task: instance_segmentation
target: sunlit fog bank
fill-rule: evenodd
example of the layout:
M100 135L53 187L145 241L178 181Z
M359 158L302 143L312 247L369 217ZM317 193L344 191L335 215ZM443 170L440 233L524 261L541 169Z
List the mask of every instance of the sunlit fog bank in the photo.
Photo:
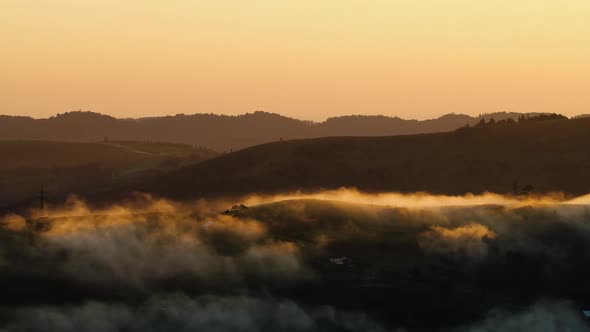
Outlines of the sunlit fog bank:
M0 218L0 277L6 300L0 307L8 331L34 330L69 331L79 328L100 331L203 330L230 331L239 326L248 331L271 330L278 324L286 331L386 331L401 328L409 331L440 327L454 331L476 331L502 328L543 331L547 318L556 326L565 326L572 331L585 331L585 323L578 313L590 291L584 285L590 274L586 267L590 257L590 196L567 198L559 194L540 196L506 196L494 194L455 196L389 193L371 194L345 189L310 194L287 194L272 196L250 196L239 199L178 202L141 195L107 207L95 208L74 197L60 206L52 206L23 215L9 214ZM31 291L23 295L6 286L11 284ZM427 321L415 318L424 315L433 317ZM235 316L243 321L232 323ZM19 303L14 308L6 303ZM545 321L534 320L542 315Z

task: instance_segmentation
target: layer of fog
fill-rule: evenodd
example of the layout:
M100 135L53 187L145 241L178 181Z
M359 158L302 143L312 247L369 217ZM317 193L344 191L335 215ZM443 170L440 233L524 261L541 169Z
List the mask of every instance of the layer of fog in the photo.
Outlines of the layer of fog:
M135 201L126 205L116 205L105 209L93 210L80 200L73 198L61 208L34 212L40 215L44 212L48 217L29 219L16 215L8 215L2 220L6 238L0 256L0 262L4 261L4 268L9 268L9 264L27 264L23 257L30 259L31 266L39 256L61 270L56 272L84 281L89 281L125 284L141 287L147 282L180 276L197 280L203 283L239 283L249 278L264 282L275 280L295 280L309 277L310 273L301 264L297 245L291 242L275 240L269 237L263 223L246 217L242 219L222 214L211 213L205 208L196 208L183 204L141 196ZM19 251L19 261L11 262L7 253Z
M170 331L209 331L213 332L236 331L322 331L407 332L405 328L386 328L363 313L339 311L330 306L306 308L288 300L278 300L247 297L226 297L204 296L193 298L180 294L156 295L140 305L132 306L119 303L109 303L92 301L79 306L51 307L38 307L15 310L12 321L0 331L5 332L27 331L64 332L77 331L108 332L127 331L131 332ZM494 331L511 332L531 331L544 332L558 331L579 332L588 332L590 328L570 302L538 302L522 310L512 312L501 309L490 310L482 321L452 329L436 329L441 332L490 332Z
M15 312L13 322L1 331L29 331L66 332L73 331L111 332L122 331L138 332L163 331L317 331L339 330L376 332L386 330L362 313L341 312L330 306L304 308L289 300L278 300L247 297L228 297L206 296L191 298L181 294L156 295L137 307L118 303L89 302L80 306L52 307L39 307L22 309Z
M94 208L74 197L63 205L32 211L27 215L7 215L0 218L0 273L34 278L39 275L100 287L121 287L140 290L151 296L140 304L103 302L91 298L81 304L30 306L8 310L10 319L5 331L36 330L57 331L80 330L108 331L193 330L272 330L273 325L296 331L340 329L374 331L398 328L375 321L371 312L343 311L327 299L324 306L307 307L290 298L263 297L277 287L282 289L323 279L317 261L329 265L332 257L347 256L366 265L367 275L416 272L428 275L431 262L449 262L463 269L460 274L471 287L480 287L479 278L498 268L530 272L552 291L539 289L539 298L557 293L564 298L573 293L573 281L585 276L585 267L590 258L590 196L568 198L558 194L539 196L505 196L493 194L457 196L409 195L393 193L372 195L344 189L313 194L288 194L272 196L251 196L235 200L176 202L142 195L109 207ZM519 310L508 310L500 306L478 322L466 324L452 331L549 331L557 325L571 331L586 331L579 309L573 302L547 301ZM177 295L161 295L161 282L172 282ZM411 264L395 261L401 256L417 260ZM248 206L220 213L239 202ZM388 267L381 266L383 260L387 261Z
M341 188L336 190L329 190L310 193L293 192L275 195L249 195L242 199L244 203L254 205L293 199L314 199L346 202L350 203L379 205L409 208L420 208L452 206L497 205L516 207L523 206L550 204L590 204L590 194L576 197L571 197L559 192L539 194L519 195L504 195L492 193L486 193L478 195L470 194L453 196L449 195L435 195L424 192L410 193L399 193L395 192L381 193L364 193L355 189Z
M484 320L464 327L453 330L453 332L490 332L494 331L511 332L531 331L542 332L562 331L575 332L585 332L590 331L589 325L580 314L580 312L570 303L564 301L554 302L541 301L523 310L516 312L511 312L501 309L495 309L489 312Z

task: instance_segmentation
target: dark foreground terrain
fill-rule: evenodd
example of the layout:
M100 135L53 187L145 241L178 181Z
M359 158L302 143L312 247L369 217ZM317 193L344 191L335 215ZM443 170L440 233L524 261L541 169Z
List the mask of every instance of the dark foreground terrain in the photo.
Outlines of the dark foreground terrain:
M0 233L0 331L402 331L589 331L581 310L590 306L589 277L590 245L588 197L566 204L538 199L504 197L505 204L487 204L488 197L465 197L461 206L446 206L440 197L422 196L412 208L403 205L403 196L393 207L318 200L297 200L279 201L253 206L238 206L219 214L229 202L214 201L184 204L146 198L101 210L90 210L80 202L71 202L63 208L45 211L46 218L11 216L3 218Z

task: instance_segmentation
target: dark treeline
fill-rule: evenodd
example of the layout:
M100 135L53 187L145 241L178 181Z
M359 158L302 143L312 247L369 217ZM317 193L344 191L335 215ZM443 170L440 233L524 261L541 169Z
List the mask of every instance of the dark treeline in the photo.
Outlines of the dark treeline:
M494 117L490 117L486 119L486 117L482 117L480 121L474 127L481 127L499 125L511 124L531 122L545 121L554 120L563 120L568 118L560 114L552 113L550 114L523 114L519 115L517 119L511 118L504 118L497 121ZM469 128L471 125L467 125L461 128Z

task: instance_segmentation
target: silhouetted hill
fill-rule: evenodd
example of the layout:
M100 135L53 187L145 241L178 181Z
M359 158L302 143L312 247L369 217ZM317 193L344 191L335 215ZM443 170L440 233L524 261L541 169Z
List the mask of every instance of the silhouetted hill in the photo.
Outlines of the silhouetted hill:
M439 132L451 131L462 126L475 124L483 117L487 118L494 117L498 120L510 117L515 119L521 114L515 113L496 113L473 117L467 115L449 114L436 119L422 121L401 119L396 117L376 116L344 116L331 118L319 123L294 119L271 113L258 112L235 116L205 114L183 115L130 119L119 119L93 112L71 112L44 119L35 119L27 117L0 116L0 140L46 140L92 142L101 141L105 138L117 140L161 141L203 146L220 152L240 149L251 146L286 139L295 139L334 136L382 136Z
M382 137L336 137L275 142L242 150L190 166L129 189L145 191L176 198L185 198L199 196L307 190L347 187L355 187L367 191L399 191L406 192L423 191L448 194L476 193L487 191L503 193L512 191L516 180L521 187L530 185L540 192L557 191L580 194L590 192L590 117L572 120L535 121L461 129L445 133Z

